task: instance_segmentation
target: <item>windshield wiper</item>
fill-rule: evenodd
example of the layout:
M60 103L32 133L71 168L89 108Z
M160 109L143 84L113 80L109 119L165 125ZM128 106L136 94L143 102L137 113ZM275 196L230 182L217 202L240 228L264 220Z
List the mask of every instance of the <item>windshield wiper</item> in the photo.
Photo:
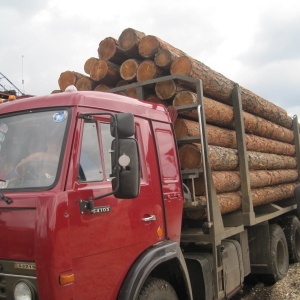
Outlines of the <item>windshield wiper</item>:
M9 205L10 204L13 202L11 198L7 197L2 193L0 191L0 198ZM0 179L0 182L5 183L6 183L6 181L2 179Z

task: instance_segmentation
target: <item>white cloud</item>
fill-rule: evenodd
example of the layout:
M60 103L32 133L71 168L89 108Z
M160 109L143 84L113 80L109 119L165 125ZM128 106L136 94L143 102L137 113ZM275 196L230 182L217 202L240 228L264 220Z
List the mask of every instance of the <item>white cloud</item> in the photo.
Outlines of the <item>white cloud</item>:
M300 5L297 0L291 0L284 2L276 0L267 0L263 1L217 0L208 1L190 0L185 3L179 0L128 1L105 1L88 0L84 2L76 0L32 0L28 1L14 0L1 2L0 7L2 13L0 27L7 29L0 32L0 38L4 46L0 47L1 66L0 70L20 88L22 88L22 77L25 81L25 91L34 94L46 94L59 87L57 81L61 72L71 70L83 73L84 62L91 56L97 56L98 42L109 36L118 38L123 30L130 27L161 38L248 89L288 109L296 107L300 94L298 75L300 71L299 55L300 51L300 21Z

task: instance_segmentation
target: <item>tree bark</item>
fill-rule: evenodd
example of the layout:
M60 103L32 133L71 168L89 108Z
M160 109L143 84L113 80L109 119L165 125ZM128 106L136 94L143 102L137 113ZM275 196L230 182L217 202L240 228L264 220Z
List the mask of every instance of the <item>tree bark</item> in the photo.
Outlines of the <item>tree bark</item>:
M224 76L208 67L202 63L188 56L183 56L176 59L172 64L170 70L171 74L179 74L188 76L202 80L203 90L204 94L220 101L231 104L231 96L235 83ZM241 93L243 109L248 112L264 118L284 127L288 128L292 128L292 119L288 116L286 111L272 103L258 96L252 92L242 87L241 88Z
M77 81L82 77L84 77L86 76L77 72L71 71L66 71L61 73L59 78L58 81L59 86L61 91L65 91L65 90L68 86L73 85L75 86Z
M248 113L243 111L244 126L247 133L252 133L256 135L280 141L289 143L293 143L294 139L294 135L292 130L286 128L264 119ZM204 97L204 107L206 122L211 124L229 128L232 129L234 128L234 120L233 109L232 107L206 97ZM197 102L197 98L196 94L190 91L182 91L177 93L173 100L173 105L176 107L187 105L196 104ZM183 115L198 121L198 114L196 110L191 110L193 111L183 113Z
M247 156L249 168L251 170L264 170L287 169L294 169L297 165L296 158L288 156L273 154L256 152L252 151L247 151ZM216 146L209 146L209 158L212 171L225 171L238 170L238 155L237 150L233 149ZM179 147L179 157L182 169L188 169L203 168L201 150L201 144L185 144Z
M163 69L159 68L152 60L144 60L139 66L137 70L137 81L140 82L156 78L162 76L164 73Z
M137 72L138 68L141 63L141 61L136 59L131 59L133 58L129 59L128 59L121 64L120 69L120 75L123 79L128 81L129 82L136 80Z
M118 42L119 41L112 37L107 37L99 43L98 52L99 58L104 60L108 60L114 63L119 65L123 63L128 58L120 47Z
M269 153L292 156L295 154L295 146L290 144L277 141L270 139L265 138L254 135L245 134L245 138L246 146L248 151L253 151ZM207 140L208 144L218 146L229 148L237 149L237 144L236 135L235 131L219 127L213 125L207 124L206 126ZM177 118L175 125L175 133L177 138L191 137L200 136L199 124L198 122L186 119Z
M252 189L281 184L286 183L295 182L298 178L298 174L297 170L293 169L289 169L287 170L255 170L249 172L250 180L250 185ZM213 171L212 175L216 190L217 193L225 193L240 190L241 186L240 173L237 171ZM195 194L198 196L205 194L205 184L203 176L202 176L195 179L194 182ZM187 180L187 185L192 192L192 180Z
M286 184L282 184L274 186L265 187L251 190L252 199L254 207L290 198L294 196L295 183L290 183ZM231 193L226 193L218 194L217 197L221 213L222 214L226 214L237 210L242 208L242 197L240 192L233 192ZM206 217L206 200L205 196L201 196L197 198L200 202L202 207L195 211L195 213L187 214L190 218L196 219L200 219Z
M84 70L86 74L90 75L90 72L92 65L98 61L98 58L93 57L89 57L91 58L87 59L84 65Z
M119 66L109 61L103 60L104 59L99 59L92 67L91 69L90 76L94 81L98 81L98 82L110 85L115 85L119 80L120 82Z
M127 56L127 57L131 58L140 59L142 58L139 53L138 48L139 44L141 41L144 36L145 38L145 33L139 31L132 28L127 28L122 32L118 39L119 44L121 48Z

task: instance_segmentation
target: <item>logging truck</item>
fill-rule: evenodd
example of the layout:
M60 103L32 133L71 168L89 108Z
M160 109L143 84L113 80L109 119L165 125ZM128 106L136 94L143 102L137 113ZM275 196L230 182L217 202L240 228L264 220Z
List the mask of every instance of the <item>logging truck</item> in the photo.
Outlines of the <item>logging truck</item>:
M293 118L292 138L295 154L262 153L248 150L247 115L242 109L240 88L236 84L231 95L234 126L231 133L223 132L219 139L234 139L235 146L227 153L224 146L213 146L209 133L215 130L208 123L209 115L204 112L208 103L203 96L201 80L179 75L171 75L113 89L106 92L68 90L64 92L1 103L0 126L0 299L41 299L50 300L73 299L156 299L227 299L242 289L245 278L254 273L262 280L274 283L286 275L290 262L300 262L300 233L299 212L300 194L298 186L299 166L299 127L297 117ZM196 101L174 107L143 101L145 86L176 79L195 86ZM182 134L181 124L174 125L177 116L194 114L198 120L196 134ZM124 88L135 88L138 100L122 95ZM226 162L234 164L230 172L217 167ZM235 185L231 190L223 187L227 185ZM226 176L219 179L224 170Z

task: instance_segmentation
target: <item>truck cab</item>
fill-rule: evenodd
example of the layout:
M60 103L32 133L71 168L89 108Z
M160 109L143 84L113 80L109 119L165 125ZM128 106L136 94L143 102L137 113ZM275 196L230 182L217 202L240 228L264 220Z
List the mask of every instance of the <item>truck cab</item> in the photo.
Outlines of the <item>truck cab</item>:
M23 294L29 299L133 299L152 269L160 263L167 274L173 268L179 268L177 281L185 284L187 288L178 294L188 299L190 290L187 278L187 270L179 247L183 194L172 124L168 114L163 106L108 93L90 92L66 92L42 97L35 97L1 104L0 135L1 176L0 229L0 299L22 299Z

